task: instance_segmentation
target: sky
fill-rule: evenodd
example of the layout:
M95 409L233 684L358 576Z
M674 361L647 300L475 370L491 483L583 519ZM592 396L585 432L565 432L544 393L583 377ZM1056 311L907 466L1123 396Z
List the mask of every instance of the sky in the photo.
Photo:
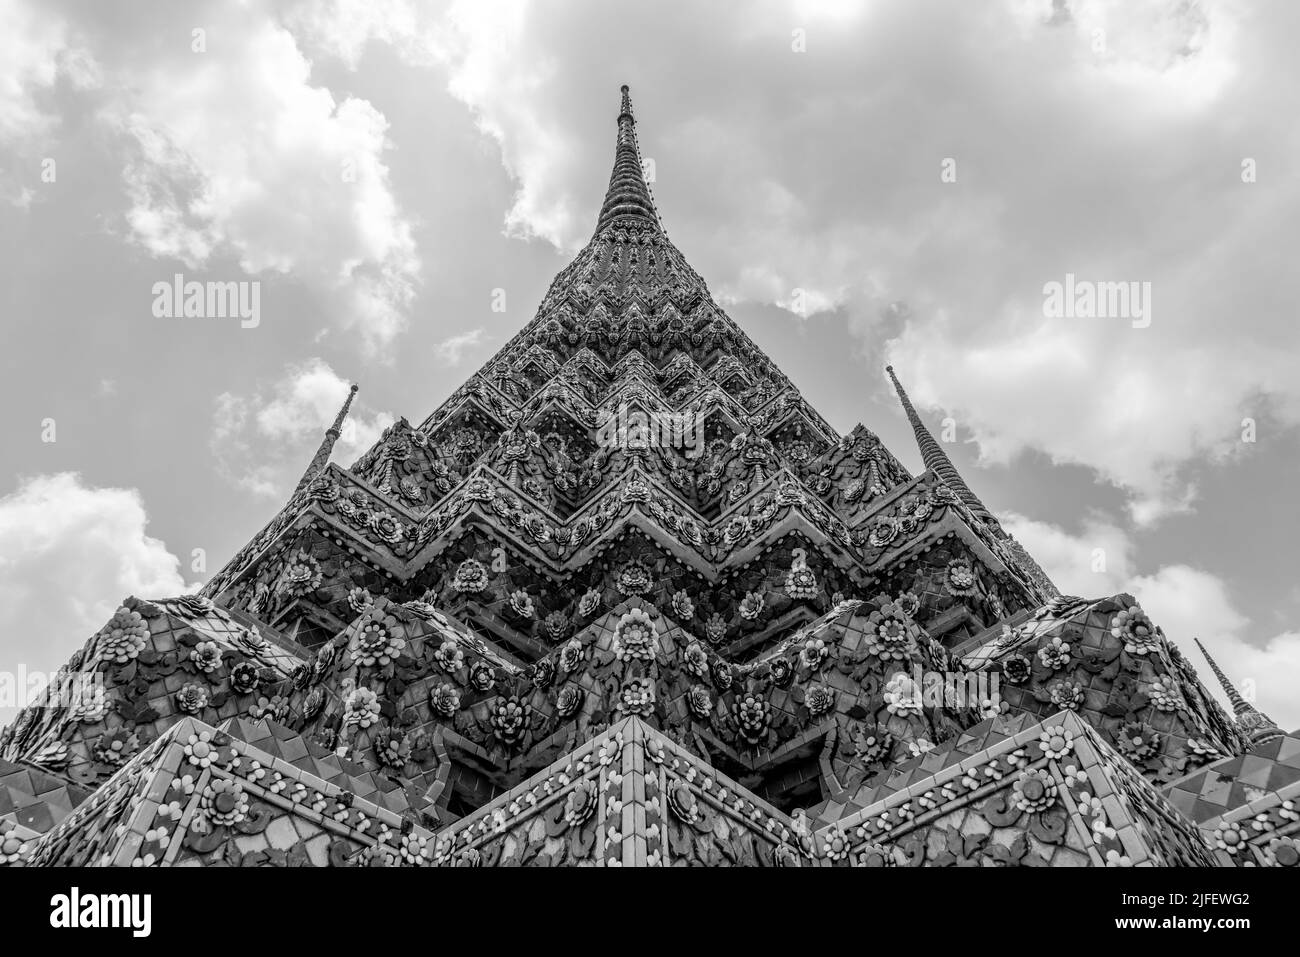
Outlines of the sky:
M840 432L864 422L915 472L920 458L882 368L891 364L971 486L1070 595L1132 593L1208 678L1193 637L1287 730L1300 726L1300 586L1294 549L1300 457L1300 274L1291 261L1300 244L1299 5L1292 2L1091 2L1087 0L700 3L695 0L418 3L413 0L139 0L133 3L0 0L0 364L0 670L53 671L131 594L158 597L196 588L257 531L288 496L353 381L361 387L334 459L348 465L398 416L419 422L530 319L552 277L590 237L612 163L619 84L631 85L641 148L668 233L732 315ZM257 317L168 317L159 296L176 278L257 284ZM1045 289L1063 283L1134 283L1145 311L1053 314Z

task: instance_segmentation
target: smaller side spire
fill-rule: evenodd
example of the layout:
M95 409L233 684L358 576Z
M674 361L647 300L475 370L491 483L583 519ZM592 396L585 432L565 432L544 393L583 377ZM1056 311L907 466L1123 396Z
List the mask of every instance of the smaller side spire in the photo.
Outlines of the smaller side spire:
M886 368L910 423L926 469L933 471L946 485L950 487L992 534L1005 543L1021 570L1049 599L1059 597L1061 593L1047 574L1020 543L1005 531L996 519L964 481L942 448L924 424L890 365Z
M300 493L321 473L327 465L334 446L341 433L341 429L348 414L354 397L358 390L358 385L354 383L350 388L349 393L330 428L326 432L321 444L296 487L292 497L296 497Z
M1215 675L1233 707L1239 728L1253 750L1266 743L1284 735L1283 731L1269 718L1244 699L1239 692L1226 676L1198 638L1193 639Z
M941 480L951 488L981 521L999 531L1000 527L995 518L966 484L942 448L924 424L895 374L892 365L886 367L901 403L912 427L925 467L936 473Z

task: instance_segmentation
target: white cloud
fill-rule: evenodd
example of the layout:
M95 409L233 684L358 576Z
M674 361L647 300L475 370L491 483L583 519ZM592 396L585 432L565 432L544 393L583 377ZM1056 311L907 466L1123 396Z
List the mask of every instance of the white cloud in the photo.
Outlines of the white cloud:
M156 257L180 259L194 270L223 255L233 256L247 274L287 273L321 291L322 297L338 304L337 321L358 334L365 349L375 355L404 329L421 270L410 221L400 211L383 157L389 148L387 120L369 101L354 97L337 98L325 87L312 84L311 67L291 34L256 4L216 6L205 11L206 52L170 41L127 53L130 44L114 43L121 56L110 65L111 93L101 115L122 134L131 151L123 172L130 207L126 214L128 235ZM154 30L141 30L141 37L156 37Z
M148 520L140 493L134 489L88 487L76 473L57 473L20 480L17 490L0 499L0 668L52 673L89 639L127 595L155 598L175 596L190 590L181 577L178 558L161 541L146 534ZM0 724L13 717L0 708Z
M456 367L463 361L466 352L484 342L485 329L477 328L446 339L436 344L433 348L434 356L440 364L449 367Z
M351 384L340 376L323 359L315 358L301 364L288 365L277 382L248 396L224 393L216 397L211 447L223 474L253 494L269 498L287 498L345 401ZM332 460L347 465L376 443L382 431L396 420L387 412L369 412L357 393L333 451Z
M1012 513L1004 513L998 517L1007 531L1015 537L1044 569L1063 593L1089 598L1102 596L1124 590L1133 577L1133 546L1126 532L1100 516L1089 516L1078 533L1072 533L1050 523L1034 520Z
M1206 572L1180 565L1163 567L1153 575L1136 578L1131 589L1146 610L1193 662L1201 677L1230 711L1226 696L1192 640L1198 637L1228 677L1246 697L1287 731L1300 728L1300 701L1295 692L1300 685L1300 632L1289 632L1271 637L1261 646L1249 642L1242 636L1250 620L1233 606L1223 582Z
M5 26L0 32L0 139L10 148L27 145L26 141L47 136L58 123L57 116L45 110L39 101L40 97L52 90L60 76L65 76L78 88L92 87L98 80L97 66L89 54L71 39L68 25L63 19L40 6L20 0L0 0L0 22Z
M0 119L0 147L5 155L0 167L0 198L19 208L28 209L36 195L30 183L35 182L35 173L21 173L22 168L36 169L36 158L51 155L53 144L51 140L61 120L44 102L53 92L61 76L75 87L85 89L98 84L98 69L92 57L72 39L67 22L47 9L21 0L0 0Z
M338 58L353 70L357 68L367 47L372 41L386 44L399 50L403 60L409 62L432 63L440 46L440 39L428 7L409 0L308 0L288 11L287 22L313 48Z

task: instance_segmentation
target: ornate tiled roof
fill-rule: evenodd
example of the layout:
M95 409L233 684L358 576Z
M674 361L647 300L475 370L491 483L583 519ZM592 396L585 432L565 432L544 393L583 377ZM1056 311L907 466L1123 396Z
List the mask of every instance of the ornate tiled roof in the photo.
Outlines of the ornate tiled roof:
M592 239L553 280L532 322L418 426L401 418L349 469L328 462L352 398L351 393L287 504L195 595L152 601L129 597L67 667L94 692L68 706L28 707L0 735L0 864L473 865L729 865L1295 863L1292 738L1272 738L1255 710L1229 720L1172 642L1127 594L1092 600L1063 597L963 481L898 386L927 470L913 477L866 426L834 431L726 313L665 233L641 165L629 91L622 88L613 171Z

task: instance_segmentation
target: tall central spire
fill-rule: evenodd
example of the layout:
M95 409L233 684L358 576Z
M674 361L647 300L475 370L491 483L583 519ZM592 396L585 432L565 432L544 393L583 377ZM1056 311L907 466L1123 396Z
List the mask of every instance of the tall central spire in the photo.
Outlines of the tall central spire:
M637 141L629 87L625 84L621 89L621 105L617 120L618 128L615 159L607 193L599 214L596 232L600 232L617 220L634 220L656 229L662 228L645 178Z

